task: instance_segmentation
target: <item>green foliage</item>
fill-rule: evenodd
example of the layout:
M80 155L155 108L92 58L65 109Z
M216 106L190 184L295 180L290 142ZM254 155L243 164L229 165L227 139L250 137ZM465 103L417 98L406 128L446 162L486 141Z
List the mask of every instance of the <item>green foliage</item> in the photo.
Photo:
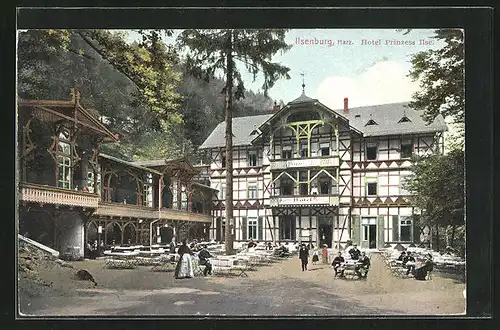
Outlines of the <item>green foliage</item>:
M420 89L413 95L413 99L410 103L410 107L423 111L423 118L430 124L438 114L452 118L455 123L464 123L465 96L464 71L465 67L464 56L464 35L461 29L441 29L435 31L435 38L445 42L445 46L440 49L420 52L412 56L411 61L413 67L410 73L410 77L415 81L419 81L420 85Z
M411 199L412 204L423 211L423 215L421 225L428 225L432 227L436 225L446 227L450 226L455 227L464 225L464 209L465 205L464 192L465 187L464 182L464 152L460 149L455 149L444 155L439 154L435 154L419 158L412 166L412 174L408 176L404 186L412 195Z
M243 63L248 71L252 73L255 79L260 72L264 77L262 88L265 95L278 79L283 78L289 79L289 68L277 63L271 62L271 57L279 51L284 52L291 48L284 40L287 30L281 29L270 29L260 30L254 29L214 30L185 30L178 36L178 47L182 48L187 47L188 51L186 58L186 67L193 76L209 81L217 74L226 76L228 65L226 58L228 52L227 45L227 36L229 32L232 37L232 51L233 83L236 87L234 94L236 100L244 97L245 90L241 75L235 66L237 60Z

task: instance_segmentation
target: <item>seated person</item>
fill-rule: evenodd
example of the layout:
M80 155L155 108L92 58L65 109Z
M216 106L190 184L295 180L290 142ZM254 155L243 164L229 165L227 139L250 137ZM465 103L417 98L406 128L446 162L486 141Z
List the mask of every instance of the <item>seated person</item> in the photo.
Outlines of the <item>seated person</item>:
M397 259L399 261L404 261L404 259L406 256L406 252L404 251L402 251L400 255Z
M210 254L210 252L204 247L203 246L201 250L198 254L199 260L199 264L205 266L205 268L203 272L204 277L205 276L208 274L212 275L212 266L208 258L213 258L214 256Z
M432 255L428 254L425 261L424 265L420 267L415 269L413 273L416 280L425 280L428 273L432 271L433 270L433 266Z
M249 242L247 247L249 248L247 249L254 248L258 245L252 240L254 239L251 239L250 242Z
M405 267L407 268L407 272L406 275L408 275L415 270L415 265L407 265L408 262L415 262L415 258L411 255L411 252L408 252L403 260L403 267Z
M361 253L359 249L358 249L356 244L354 244L353 249L352 247L349 251L350 256L352 260L358 260L360 256Z
M368 256L367 257L365 252L362 252L361 255L358 260L361 264L355 270L359 277L363 277L366 278L367 276L368 270L370 266L370 260Z
M346 261L345 260L342 256L341 252L339 251L337 255L333 260L331 265L333 266L335 274L335 276L337 276L339 272L339 269L342 263ZM340 276L343 277L344 275L344 271L342 268L340 271Z
M273 243L269 242L268 243L266 246L266 250L272 250L273 248L272 244Z

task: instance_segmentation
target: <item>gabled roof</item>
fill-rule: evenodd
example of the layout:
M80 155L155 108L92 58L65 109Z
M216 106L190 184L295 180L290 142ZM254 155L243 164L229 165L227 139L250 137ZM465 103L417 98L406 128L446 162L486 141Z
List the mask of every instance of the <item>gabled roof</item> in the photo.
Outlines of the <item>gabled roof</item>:
M163 172L166 169L182 169L192 173L198 173L200 170L196 168L184 157L172 159L162 159L152 160L138 161L132 162L133 164L149 168L154 168Z
M348 114L343 114L349 118L349 123L354 127L356 127L363 132L364 137L373 136L408 134L427 133L446 131L447 127L442 116L438 115L432 124L427 125L421 117L421 112L408 107L408 102L401 102L399 103L394 103L378 105L349 108ZM375 121L377 125L365 125L371 120ZM411 121L400 121L405 116Z
M31 112L32 115L40 120L48 122L54 122L62 119L74 122L84 131L92 132L92 134L96 134L104 137L104 141L107 142L118 141L118 137L114 134L96 118L80 104L80 93L72 89L72 100L25 100L19 99L18 102L19 109L24 109Z
M233 146L240 146L251 145L252 140L258 135L252 135L251 133L259 127L270 118L274 115L271 114L262 115L241 117L236 117L232 119L233 141ZM199 148L202 149L225 147L225 132L226 126L225 122L221 122L211 133Z
M107 154L100 153L98 156L99 157L109 160L126 165L127 166L133 167L148 172L161 175L161 173L153 169L142 166L133 162L126 161Z

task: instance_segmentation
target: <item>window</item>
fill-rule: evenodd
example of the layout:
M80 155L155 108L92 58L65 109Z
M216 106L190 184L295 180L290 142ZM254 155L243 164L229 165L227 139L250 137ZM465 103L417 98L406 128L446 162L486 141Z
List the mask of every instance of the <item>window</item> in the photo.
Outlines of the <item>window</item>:
M309 156L308 151L308 144L306 143L301 143L300 148L300 155L303 159L304 158Z
M95 193L100 194L101 188L101 178L100 173L97 173L97 192L94 191L94 173L93 171L89 171L88 173L87 171L87 181L86 186L89 192L91 193Z
M362 218L362 226L363 230L362 231L362 240L364 241L368 241L374 239L372 238L374 237L370 238L370 226L375 226L376 224L376 218L374 217L364 217L366 218Z
M411 122L411 121L405 114L398 122L398 123L407 122Z
M407 178L407 177L405 174L404 176L400 176L400 195L410 195L410 193L405 189L405 185Z
M377 158L377 144L375 143L367 143L366 146L366 159L369 160L376 160Z
M224 200L226 196L225 197L226 193L226 186L227 185L223 184L222 183L221 188L219 192L219 198L220 200Z
M295 240L296 236L296 225L295 216L293 215L287 215L285 216L280 216L279 220L280 240Z
M320 193L323 194L329 194L330 182L325 180L320 183Z
M292 147L290 146L283 146L282 155L282 159L291 159L292 157Z
M254 199L258 198L257 191L257 184L255 183L249 183L248 186L248 199Z
M373 196L377 195L377 182L367 182L366 185L366 192L367 196Z
M413 152L413 144L411 140L403 140L401 143L401 158L409 158L412 156Z
M365 125L365 126L374 125L379 125L372 119L370 119Z
M410 216L400 216L400 227L399 225L400 233L400 241L412 241L413 222Z
M300 183L299 186L300 190L298 191L300 191L300 195L308 195L308 187L307 183Z
M329 143L321 143L320 146L320 155L323 156L329 156L330 154L330 147Z
M258 230L257 222L257 218L253 217L255 218L248 218L247 229L247 239L257 239L257 228Z
M293 195L293 186L292 181L288 178L282 178L280 182L280 194L283 195L287 196L288 195Z
M58 182L57 186L62 188L71 189L72 181L71 154L71 144L61 141L58 142L57 151L58 177Z
M255 151L249 151L247 156L248 162L248 166L257 166L257 152Z

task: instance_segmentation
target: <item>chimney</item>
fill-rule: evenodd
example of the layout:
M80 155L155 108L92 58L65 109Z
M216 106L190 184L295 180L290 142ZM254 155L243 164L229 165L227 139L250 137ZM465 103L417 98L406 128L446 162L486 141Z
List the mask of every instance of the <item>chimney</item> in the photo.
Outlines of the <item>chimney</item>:
M280 109L280 105L277 105L276 101L274 102L273 111L279 111Z
M347 114L348 112L348 99L346 96L344 99L344 108L343 112Z

